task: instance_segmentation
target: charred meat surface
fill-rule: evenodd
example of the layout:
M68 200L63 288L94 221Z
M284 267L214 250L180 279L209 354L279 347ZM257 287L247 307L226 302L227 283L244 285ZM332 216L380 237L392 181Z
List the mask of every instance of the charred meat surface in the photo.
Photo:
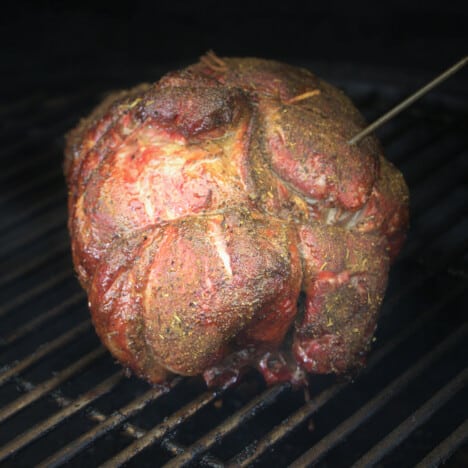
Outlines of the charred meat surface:
M385 159L376 138L369 137L353 147L346 142L366 125L348 97L308 71L277 62L257 59L223 58L208 53L199 63L164 76L159 82L111 95L67 136L65 169L69 190L69 225L74 263L81 285L87 290L94 325L103 343L122 364L155 384L175 374L192 375L202 374L209 385L226 385L236 381L245 366L256 366L269 384L285 380L301 385L307 373L343 373L362 366L375 330L378 311L384 295L389 265L402 247L408 222L408 191L400 172ZM301 293L306 299L298 306Z

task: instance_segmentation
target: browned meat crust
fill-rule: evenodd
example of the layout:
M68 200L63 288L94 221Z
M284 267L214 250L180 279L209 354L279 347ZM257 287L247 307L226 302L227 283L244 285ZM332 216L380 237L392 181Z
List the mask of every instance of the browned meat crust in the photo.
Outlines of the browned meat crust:
M377 313L385 291L389 263L401 248L408 222L408 192L401 174L385 159L375 137L369 137L356 146L346 144L366 123L344 93L314 76L311 72L276 62L256 59L219 58L210 53L197 64L162 78L158 83L138 87L109 97L68 136L65 170L69 188L69 222L74 262L80 281L88 293L94 325L102 341L123 364L151 382L161 382L171 374L195 375L203 373L209 385L223 385L235 381L244 365L256 365L269 383L285 380L304 382L304 372L344 372L362 365L376 326ZM298 312L299 293L305 293L305 306Z

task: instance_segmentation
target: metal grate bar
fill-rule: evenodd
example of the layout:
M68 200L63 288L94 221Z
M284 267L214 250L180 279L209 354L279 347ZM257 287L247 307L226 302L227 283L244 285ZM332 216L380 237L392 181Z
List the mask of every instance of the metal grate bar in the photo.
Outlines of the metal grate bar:
M43 255L47 255L47 251L54 246L61 242L66 246L65 242L69 239L66 233L66 220L64 215L63 221L63 229L55 230L55 233L49 233L54 236L53 238L53 242L51 242L51 237L46 237L49 242L47 248L39 252L35 252L32 256L28 256L31 262L35 262L36 257L47 258ZM19 262L16 261L18 249L14 250L14 255L10 249L5 249L2 253L1 261L0 265L4 266L10 263L18 264ZM34 236L21 243L22 251L34 246L41 241L40 236ZM24 231L16 234L16 236L13 235L14 229L9 235L10 238L14 237L18 240L25 238ZM8 243L8 239L4 240L7 236L2 236L3 238L0 242L4 241L6 246ZM70 247L70 242L68 242L68 246ZM69 265L67 269L71 269ZM22 266L16 265L20 268Z
M26 266L22 265L21 264L21 269L25 269L26 271ZM64 248L66 244L67 246L68 244L69 243L64 243ZM24 239L22 239L21 242L22 244L24 241ZM454 188L453 187L453 185L449 187L451 188L450 189ZM37 232L35 232L35 237L37 234ZM62 221L60 221L60 224L62 224ZM33 240L31 239L30 239L28 240ZM405 257L406 258L407 254ZM402 258L401 256L400 259ZM457 219L456 217L455 219ZM1 284L1 280L0 282ZM1 315L1 311L0 313ZM64 249L65 251L65 248ZM412 251L411 252L412 254ZM29 262L28 263L29 265Z
M261 456L273 446L285 437L333 398L343 389L350 384L346 383L340 383L332 386L325 390L316 397L312 399L290 416L283 421L271 431L253 444L248 446L232 459L229 463L229 467L245 466L249 465ZM368 374L386 357L415 332L421 329L421 326L432 318L456 297L465 292L466 286L462 285L448 293L443 301L436 304L408 325L392 339L388 340L384 346L372 353L370 359L358 378L362 375Z
M52 308L46 312L41 314L34 319L28 322L5 337L0 339L0 347L9 345L33 331L40 326L51 319L56 317L67 311L69 307L74 305L85 299L85 292L80 291L58 305Z
M463 217L468 214L468 205L458 210L446 215L444 218L444 223L439 224L436 226L431 228L429 232L426 231L418 235L419 239L422 237L425 242L422 246L418 240L418 239L413 238L407 244L401 253L398 257L399 262L407 259L417 254L418 250L424 248L427 243L435 239L448 231L462 221Z
M422 167L419 163L424 156L423 154L417 154L414 158L408 159L406 163L401 165L401 169L405 175L405 179L409 186L414 189L417 186L433 176L435 172L450 165L453 160L457 158L466 151L466 145L457 145L457 147L450 149L450 154L445 157L438 157L435 161L431 159ZM447 151L440 150L444 155ZM435 151L432 147L431 151Z
M0 462L4 460L45 434L61 423L69 417L80 411L91 403L112 390L123 379L123 372L121 371L116 373L78 398L73 400L73 404L69 404L52 416L23 433L4 446L0 450Z
M454 135L458 134L458 128L463 125L462 119L452 122L450 127L443 130L433 131L429 137L426 133L423 138L414 135L410 132L405 131L406 128L410 130L421 124L415 120L408 125L404 123L390 134L388 136L384 136L380 139L384 148L386 153L390 156L392 162L398 166L407 164L409 161L413 161L420 156L421 153L430 148L432 148L444 139L450 138ZM397 149L403 145L403 151Z
M435 143L445 136L446 132L442 130L433 133L429 142L425 138L422 142L421 139L414 136L414 132L417 132L421 125L421 120L412 119L411 120L398 122L393 121L391 126L381 128L378 137L387 156L390 156L391 160L394 164L399 165L402 160L406 161L405 157L407 152L409 154L414 154L425 148L429 145ZM394 145L401 146L402 144L406 151L398 151L398 149L394 149Z
M41 283L35 287L30 289L26 292L20 295L18 295L10 301L0 307L0 317L4 316L13 310L17 307L27 302L31 299L40 294L51 288L56 286L72 276L72 272L68 268L63 271L59 272L55 275L47 280ZM78 294L77 294L68 300L77 299ZM82 292L81 294L82 298L84 295Z
M450 161L454 161L466 152L466 142L461 142L452 148L438 151L440 152L435 154L433 149L426 159L423 155L419 155L420 157L411 160L409 164L400 166L405 175L405 179L409 181L410 186L414 187L419 183L427 179L430 179L437 171L450 165ZM424 159L424 165L421 165L421 159Z
M185 466L189 462L195 461L205 452L218 442L225 436L256 415L259 411L263 410L273 403L287 390L291 388L290 383L284 383L270 388L263 392L213 430L197 441L191 446L186 449L183 453L166 464L165 467L169 468Z
M70 300L70 305L85 297L84 292L79 292L63 303L46 313L39 316L16 331L12 334L0 340L0 345L8 344L27 333L31 329L36 327L41 323L60 313L64 308L68 307ZM14 308L20 305L44 290L55 285L65 278L73 274L66 268L65 270L46 282L42 283L35 288L33 288L26 293L17 297L11 302L0 308L0 317L4 315ZM462 246L458 248L437 265L424 275L415 279L409 283L400 291L394 296L386 301L387 306L396 302L402 296L419 284L421 284L429 277L433 275L439 270L445 268L450 261L464 251L466 246L466 241Z
M466 164L466 152L462 152L457 155L457 159L447 157L446 164L437 171L424 179L424 184L417 186L419 187L415 190L413 186L411 205L414 212L421 211L426 206L432 203L437 202L441 195L446 190L463 181L466 176L466 171L463 169L463 164ZM443 181L443 184L434 183L435 178L438 181ZM456 165L462 166L456 169Z
M223 468L226 466L225 463L220 460L214 456L208 453L208 454L204 455L200 461L200 465L204 467L217 468ZM182 451L179 453L183 453L183 449Z
M11 180L13 178L18 176L21 172L32 169L38 166L42 163L47 163L45 164L53 163L56 156L53 151L46 151L34 155L34 159L23 158L19 158L11 165L4 170L0 176L0 182Z
M3 248L0 251L0 257L4 260L12 256L12 252L17 251L30 245L42 237L55 231L61 232L65 236L67 223L66 216L66 208L60 205L49 212L40 214L36 219L32 220L32 226L28 228L28 226L19 227L19 233L14 232L16 228L9 230L0 237L0 241Z
M226 465L229 467L242 467L249 466L268 450L301 424L307 420L310 416L322 407L349 384L343 382L332 386L323 391L316 397L312 399L292 415L285 419L281 424L271 431L260 440L253 443L240 452Z
M87 112L102 98L103 94L102 89L91 84L86 90L75 92L69 94L39 95L34 95L23 100L17 106L16 102L0 108L0 115L5 116L3 120L8 123L0 138L4 132L7 136L20 133L24 136L24 132L32 128L46 129L57 122L68 122L82 117L82 112ZM6 116L9 116L7 121Z
M176 453L180 453L181 450L179 446L176 445L175 447L175 451ZM171 444L171 446L174 451L174 447L172 447L174 444L171 443L170 446ZM216 466L216 464L211 463L212 466ZM207 458L209 457L204 457ZM164 445L166 445L165 443Z
M26 269L26 267L22 265L21 268L24 269L22 268ZM67 243L65 244L64 245L64 246L69 244ZM453 186L450 186L450 188L453 188ZM54 196L55 198L55 195ZM64 250L65 250L65 249L64 248ZM400 258L401 258L401 257L400 256ZM406 257L405 256L405 258L406 258ZM28 262L28 264L29 264L29 263Z
M468 441L468 420L467 420L459 426L454 432L428 454L415 468L435 468L443 463L462 445Z
M82 451L102 435L114 429L118 426L123 424L127 434L136 439L141 439L146 433L146 431L132 425L125 425L125 421L134 414L136 414L141 410L137 408L133 413L126 418L121 419L121 415L125 408L130 407L135 404L137 399L125 407L115 413L108 415L99 412L94 409L92 411L86 412L86 416L93 420L98 422L97 426L79 438L71 442L67 447L75 448L75 452L66 452L65 447L55 454L43 462L41 466L56 466L60 464L65 463L75 455ZM416 204L420 210L424 209L426 212L435 209L435 208L426 202L434 196L430 191L432 180L430 177L429 171L424 170L424 174L416 174L411 163L409 167L411 175L408 180L415 182L412 187L418 186L417 195L416 199L418 203ZM172 437L174 429L171 429L167 431L157 440L164 449L176 456L178 455L182 455L188 452L191 448L186 448L178 444ZM32 260L27 259L28 266L20 265L16 276L12 279L8 279L2 284L6 284L21 276L23 274L45 263L48 259L54 257L50 254L47 258L40 253L37 257L33 257ZM450 259L445 258L441 264L436 265L434 270L431 265L430 271L426 271L422 279L414 284L403 293L405 294L414 289L417 285L426 283L428 278L432 276L442 269L446 267L446 263L449 263L455 254L450 255L449 251ZM453 182L451 177L445 169L441 175L444 179L441 183L437 185L436 190L439 193L435 196L440 198L441 187L444 186L443 191L446 192L451 191L456 188L455 183ZM433 229L431 225L430 232L424 234L423 243L427 244L430 239L439 237L440 232L438 231L444 232L448 231L446 219L445 219ZM213 445L218 441L215 439L214 444L210 445L207 449L203 449L201 453L196 453L195 457L201 457L200 463L212 466L223 466L223 464L217 460L208 453L204 453ZM21 225L21 230L20 234L23 235L23 229L26 230L27 224L21 219L26 219L25 216L17 218L23 214L18 213L14 213L14 217L12 216L7 222L9 227L14 225L17 229ZM23 333L18 336L16 331L9 336L14 338L10 343L15 341L39 326L40 324L45 323L45 319L35 323L36 318L33 321L34 326L31 328L29 324L21 325L20 331L22 330L26 333ZM398 152L397 157L401 156L410 159L413 161L415 155L413 150L404 150L404 146L400 144L398 139L395 146L395 152ZM447 167L447 159L451 158L451 153L445 159L441 158L440 161L437 155L434 156L431 150L430 158L431 171L433 166ZM34 213L38 213L41 210L49 210L47 203L43 202L43 205L38 204L34 209L32 205L28 205L28 210ZM410 256L415 252L421 251L425 247L420 243L411 245ZM64 408L64 401L62 397L55 395L56 392L53 391L47 395L53 398ZM378 349L373 358L370 359L369 365L365 372L369 371L369 366L372 368L373 359L386 349L387 349L387 344L380 349ZM422 325L428 318L428 313L424 313L420 318L410 324L410 328L417 322ZM390 348L394 350L403 339L396 341L392 340ZM287 432L277 439L279 440L292 431L300 422L295 425L291 425ZM410 335L405 325L405 329L395 338L399 338L404 335L407 337ZM36 139L41 142L43 137L39 134L31 136L31 140L30 143ZM324 393L329 392L332 394L335 390L335 385L316 397L321 398ZM213 430L209 433L214 433L225 426L226 422L224 420L220 426L218 426ZM33 146L36 153L40 151L40 146L44 143L38 143ZM460 213L454 214L452 222L455 223L461 220L457 217L461 214ZM57 316L56 312L50 316L48 311L43 315L47 316L46 320L50 320L53 316ZM283 425L280 425L278 430L281 431L281 427L285 426L291 422L291 418L288 418ZM51 200L56 197L58 202L60 198L56 192L55 194L47 198ZM12 155L11 159L13 164L21 160ZM54 415L46 421L44 423L40 422L37 427L41 426L51 420L56 415ZM402 294L398 294L396 298L392 298L394 302L401 299ZM417 145L409 145L409 138L404 143L409 147L414 147ZM327 398L323 397L325 402L330 400L334 395L332 395ZM49 464L48 462L55 459L58 464ZM57 270L58 270L62 262L56 261ZM261 439L260 443L267 439L271 434ZM55 219L47 219L47 223L51 222L55 222ZM0 373L0 386L1 384L3 374ZM113 418L119 421L112 425ZM35 241L32 239L28 239L28 244ZM436 308L439 310L443 307L438 304ZM462 250L458 248L456 250L457 255ZM6 344L0 340L0 350L2 345ZM206 439L208 435L204 435L200 440ZM3 236L6 238L11 238L14 240L13 236ZM0 306L0 317L2 314L2 306ZM386 308L386 313L390 312L390 308ZM225 434L221 434L221 438L232 430L230 430ZM12 138L10 143L17 143ZM437 142L437 149L442 148ZM52 210L55 210L55 206L50 205ZM52 341L44 345L45 346L51 345ZM456 167L461 167L461 165L457 162ZM57 248L55 255L58 255L59 251ZM47 130L47 124L44 124L44 128ZM37 217L45 218L47 217L41 215ZM66 244L63 244L63 250L65 250ZM409 255L406 255L403 260L407 259ZM430 135L434 136L437 132L434 132ZM416 154L416 156L423 156L423 154ZM403 261L401 256L400 256L399 262ZM68 404L73 404L73 399ZM173 428L178 428L177 423ZM429 147L426 141L425 147ZM50 189L46 195L50 195ZM413 327L413 333L417 328ZM52 125L51 119L49 117L49 121ZM458 208L458 212L463 211ZM415 261L414 256L411 261ZM51 291L54 286L50 286ZM20 369L15 374L22 371ZM99 432L98 428L104 432ZM72 453L68 457L67 453ZM408 129L403 128L404 132ZM30 293L27 289L26 294ZM433 315L436 313L434 312L429 315ZM458 155L458 161L461 159ZM35 174L31 172L34 178ZM445 302L447 303L448 299L446 298ZM270 437L270 443L273 441ZM51 163L54 161L50 158ZM197 443L194 444L196 449ZM450 153L453 151L449 150L448 152ZM62 304L54 308L60 307ZM40 346L39 350L43 350ZM23 436L21 434L18 439ZM241 453L245 453L244 449ZM56 456L61 455L62 458ZM193 461L192 457L189 461ZM38 223L38 227L41 228L41 227ZM9 275L12 272L8 271ZM36 277L33 278L36 282ZM0 278L0 283L3 281ZM83 292L81 297L84 297ZM385 355L388 355L389 350ZM417 215L421 214L420 211ZM36 288L40 287L39 284ZM306 417L302 420L305 421ZM44 169L45 172L48 169ZM463 171L457 171L460 173ZM46 189L44 188L44 194ZM134 444L130 444L131 447ZM139 453L143 450L142 448ZM239 425L240 428L241 421ZM14 265L15 269L16 265Z
M18 129L17 125L8 128L8 135L11 141L13 135L15 142L6 147L4 143L0 155L12 155L26 152L28 147L35 146L46 138L50 141L50 139L58 136L61 138L64 132L72 128L78 121L85 110L90 108L95 100L96 93L83 93L82 97L77 96L63 103L60 107L64 108L65 112L60 109L47 109L46 116L44 119L41 110L35 113L41 117L37 123L37 117L33 117L36 122L31 122L32 118L24 125L25 120L22 118L21 123L25 129L30 129L33 124L35 130L34 134L24 137L24 130ZM10 169L0 178L5 179L23 170L36 164L36 161L49 160L51 152L42 152L38 155L36 154L34 159L25 162L23 158L14 161ZM74 100L78 106L74 106L74 110L70 110L70 105ZM20 130L21 136L14 136ZM54 100L54 104L57 104L58 100ZM88 101L84 105L84 99Z
M429 278L448 267L452 261L465 253L468 246L468 238L462 244L443 258L435 261L431 268L424 270L424 273L415 277L403 286L391 297L385 301L385 305L388 311L401 299L401 297L407 294L418 286L423 284ZM385 310L381 315L381 316L385 315Z
M441 389L423 405L376 445L353 466L357 468L372 466L380 460L400 443L404 440L416 429L423 424L450 399L459 391L468 384L468 368L466 368Z
M117 455L101 466L101 468L111 468L118 467L122 465L146 448L164 437L168 433L181 424L197 412L209 404L223 392L222 390L215 390L206 392L202 394L190 403L174 413L166 420L147 432L145 435L127 447Z
M66 225L66 210L60 205L54 212L46 214L45 219L40 220L40 225L28 231L23 235L16 237L9 235L9 239L5 240L6 235L0 241L5 248L0 251L0 255L5 256L10 255L12 251L23 248L28 244L45 235L55 230L61 230L65 231Z
M298 468L317 462L328 452L342 441L346 437L371 417L391 399L397 395L415 378L427 369L434 361L440 357L463 338L468 330L468 323L460 328L449 336L432 351L427 354L416 363L394 380L350 417L343 422L319 442L306 452L291 465L292 468Z
M180 450L178 446L177 448L177 452L181 451Z
M25 358L17 362L12 366L7 368L2 372L0 372L0 386L1 386L14 376L18 374L27 368L40 360L48 354L62 347L77 338L81 334L90 329L91 325L90 321L86 320L55 339L41 345L34 351Z
M177 452L180 452L180 448L178 446L176 449ZM166 444L165 443L165 445L166 445Z
M115 412L109 418L102 414L102 421L95 427L64 447L59 451L49 457L38 466L50 468L59 466L67 462L80 452L85 449L96 440L122 424L131 417L144 409L147 405L155 400L169 391L182 381L182 378L175 378L167 385L153 388L122 408ZM141 437L145 431L128 424L127 433L133 437Z
M166 438L161 441L161 446L173 455L176 456L180 455L184 453L185 449L182 445L170 438ZM200 465L213 468L223 468L224 464L215 457L209 454L206 454L200 461Z
M78 121L79 112L70 113L70 118L62 119L57 123L54 121L52 125L48 125L42 128L37 128L35 134L22 138L7 146L3 145L0 152L0 157L8 158L18 154L25 154L30 148L38 148L45 141L48 145L55 138L62 136L63 132L71 128Z
M89 92L87 96L83 96L81 100L75 96L65 100L58 98L46 99L40 103L42 105L36 107L33 111L18 119L11 118L7 120L5 125L0 134L0 139L10 141L24 137L32 129L36 131L46 130L50 126L61 122L65 119L70 122L76 118L86 108L83 104L84 99L89 99Z
M8 216L1 220L0 228L0 232L5 230L14 228L20 223L25 221L30 222L30 218L40 211L51 207L52 205L60 203L62 206L63 194L60 192L56 192L51 195L45 198L41 198L35 202L30 204L25 208L17 212L12 216Z
M392 108L387 112L365 128L349 141L350 146L351 145L356 143L376 129L380 127L416 101L456 72L466 65L468 61L468 57L464 57L460 61L430 82Z
M70 246L69 240L60 242L49 248L42 254L32 257L29 261L20 263L14 268L0 278L0 287L19 278L24 275L45 264L54 257L61 254L68 257ZM66 266L69 270L69 265Z
M179 452L180 452L180 447L176 446L176 451ZM165 445L166 445L166 444L165 443Z
M2 423L9 418L32 403L39 399L73 375L80 372L100 357L104 355L106 351L103 347L99 347L84 356L77 361L58 373L51 378L41 383L14 401L0 409L0 423Z
M22 184L15 186L14 189L4 194L0 199L0 204L4 204L19 196L25 192L33 190L38 188L46 184L55 179L59 180L60 172L57 168L53 168L53 169L46 172L39 172L38 176L33 179L31 179Z
M161 440L161 446L169 452L175 456L182 454L184 452L184 448L173 440L169 438L168 438Z
M36 288L31 289L28 293L15 298L12 302L0 307L0 317L5 314L14 307L23 303L36 293L36 289L38 293L44 289L55 285L61 279L68 277L70 273L68 269L58 274L46 282L40 285ZM26 264L22 264L19 269L15 270L7 276L0 278L0 284L3 284L11 279L18 277L24 271L28 271L49 258L49 256L54 254L61 248L65 249L68 244L68 241L62 243L55 249L51 253L50 251L46 254L36 258ZM459 216L455 216L454 219L459 220ZM438 229L435 234L440 234ZM458 255L458 251L454 255ZM401 261L402 257L398 259Z
M420 243L416 239L412 239L398 256L394 265L400 264L410 259L410 257L414 257L420 251L426 250L428 246L432 242L443 236L443 235L463 221L463 215L468 211L468 207L463 207L460 211L456 211L450 216L444 217L444 224L441 224L427 232L424 233L424 243ZM460 249L458 248L452 253L449 252L447 257L433 266L439 269L445 267L447 262L449 263L459 253ZM433 274L429 271L429 275Z
M447 148L445 148L447 141L450 141L447 134L445 139L440 142L444 143L441 148L436 150L433 145L425 144L425 149L429 150L427 156L425 151L421 151L417 153L412 157L407 157L400 167L400 168L405 175L405 179L410 187L414 187L419 183L432 176L434 172L450 163L451 160L455 159L466 150L466 145L458 143ZM422 166L420 165L421 159L426 163Z

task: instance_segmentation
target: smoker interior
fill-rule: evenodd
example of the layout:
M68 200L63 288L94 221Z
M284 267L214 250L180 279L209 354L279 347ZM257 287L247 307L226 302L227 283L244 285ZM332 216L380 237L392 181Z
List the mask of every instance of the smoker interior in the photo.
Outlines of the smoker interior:
M157 79L162 71L154 68L99 77L55 76L55 82L43 82L43 92L28 93L1 106L0 149L2 161L0 203L0 460L1 466L120 466L288 466L436 466L445 461L447 467L468 465L468 377L466 344L468 328L465 318L468 292L467 246L468 242L468 127L467 100L445 88L431 94L378 131L388 156L403 172L411 190L412 227L404 250L393 267L375 342L366 368L352 380L330 376L310 376L310 398L284 384L267 389L258 374L252 370L236 388L208 392L199 378L177 378L166 387L153 387L125 372L100 345L90 323L86 300L72 269L66 225L66 190L62 175L63 135L102 98L104 90ZM405 97L410 88L397 73L385 82L363 72L358 79L344 78L339 67L324 66L321 74L345 90L370 121ZM64 83L82 79L87 83L72 92Z

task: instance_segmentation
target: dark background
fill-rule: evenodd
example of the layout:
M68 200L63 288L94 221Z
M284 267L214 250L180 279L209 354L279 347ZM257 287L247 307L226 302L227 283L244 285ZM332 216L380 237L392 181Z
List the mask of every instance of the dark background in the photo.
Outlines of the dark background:
M396 0L389 2L342 2L334 0L301 2L290 0L277 5L270 1L245 1L227 2L210 0L192 1L173 0L169 2L56 1L17 2L8 9L3 2L0 22L2 59L0 65L3 92L11 99L33 90L84 87L88 82L117 84L157 78L158 70L183 65L195 60L209 48L221 55L260 56L295 62L340 64L357 75L369 66L382 69L397 69L410 73L422 72L430 76L445 68L468 53L468 15L466 1L424 1ZM117 75L125 79L114 79Z

